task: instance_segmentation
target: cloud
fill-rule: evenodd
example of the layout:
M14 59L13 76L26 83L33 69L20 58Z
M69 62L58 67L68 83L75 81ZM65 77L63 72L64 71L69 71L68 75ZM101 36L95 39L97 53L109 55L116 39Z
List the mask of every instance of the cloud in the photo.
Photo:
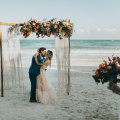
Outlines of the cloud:
M120 27L113 27L109 26L111 27L107 26L109 27L102 26L96 27L94 25L94 28L89 27L91 26L85 27L81 24L80 26L80 23L77 23L76 25L75 23L73 35L72 37L76 39L104 39L102 40L109 39L113 39L111 40L116 39L120 39Z
M96 32L101 33L111 33L109 34L113 33L117 33L120 32L120 29L116 28L110 28L106 27L104 28L98 28L97 27Z
M82 28L78 28L74 30L74 33L77 34L89 34L91 32L89 30Z

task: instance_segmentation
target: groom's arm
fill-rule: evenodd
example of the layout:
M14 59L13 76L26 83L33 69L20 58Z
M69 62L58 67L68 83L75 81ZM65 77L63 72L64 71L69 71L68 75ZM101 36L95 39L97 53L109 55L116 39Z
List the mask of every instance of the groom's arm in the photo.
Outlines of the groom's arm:
M45 61L44 57L43 59L39 56L37 56L37 59L39 63L44 63Z
M43 60L40 55L38 56L35 55L34 58L35 56L35 62L39 65L45 63L46 59L44 56Z
M47 63L45 62L47 62L46 59L47 58L39 59L40 58L37 56L35 54L34 58L35 56L35 60L36 64L42 66L43 65L47 65ZM39 60L38 62L38 58Z
M35 60L37 64L38 65L42 66L43 65L47 65L47 67L49 63L50 62L46 61L43 63L39 63L37 59L37 57L35 57Z
M38 64L44 63L46 60L46 58L45 57L41 57L39 53L35 53L34 58L35 58L35 62Z
M37 51L34 55L34 59L36 63L37 60L39 63L43 63L44 62L44 58L43 60L38 52Z

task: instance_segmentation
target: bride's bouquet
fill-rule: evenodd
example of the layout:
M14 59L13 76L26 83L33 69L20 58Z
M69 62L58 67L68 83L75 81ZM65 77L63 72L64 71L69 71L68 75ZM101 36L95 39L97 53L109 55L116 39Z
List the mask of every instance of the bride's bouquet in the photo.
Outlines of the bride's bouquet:
M103 63L100 64L98 69L96 69L95 74L92 76L97 84L101 82L103 84L106 82L111 82L117 84L118 81L119 83L120 79L118 79L118 77L120 74L120 58L116 56L117 57L113 56L111 57L113 58L108 57L108 60L103 60Z

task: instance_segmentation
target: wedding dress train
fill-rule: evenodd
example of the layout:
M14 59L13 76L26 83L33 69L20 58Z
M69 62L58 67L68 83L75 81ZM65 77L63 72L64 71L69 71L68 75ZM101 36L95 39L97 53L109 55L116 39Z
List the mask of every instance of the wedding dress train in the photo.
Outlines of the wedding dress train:
M46 75L46 71L44 70L48 67L45 65L43 65L40 70L40 75L37 76L36 87L36 98L37 102L39 102L43 104L51 104L55 102L56 100L56 95L54 90L50 83L47 81Z

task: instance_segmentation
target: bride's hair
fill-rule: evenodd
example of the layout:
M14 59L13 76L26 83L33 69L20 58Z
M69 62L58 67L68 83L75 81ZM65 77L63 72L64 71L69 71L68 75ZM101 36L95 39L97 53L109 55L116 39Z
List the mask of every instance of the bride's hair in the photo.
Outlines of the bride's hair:
M50 50L48 50L46 54L47 54L48 58L50 61L50 66L51 64L51 60L53 56L53 52Z

